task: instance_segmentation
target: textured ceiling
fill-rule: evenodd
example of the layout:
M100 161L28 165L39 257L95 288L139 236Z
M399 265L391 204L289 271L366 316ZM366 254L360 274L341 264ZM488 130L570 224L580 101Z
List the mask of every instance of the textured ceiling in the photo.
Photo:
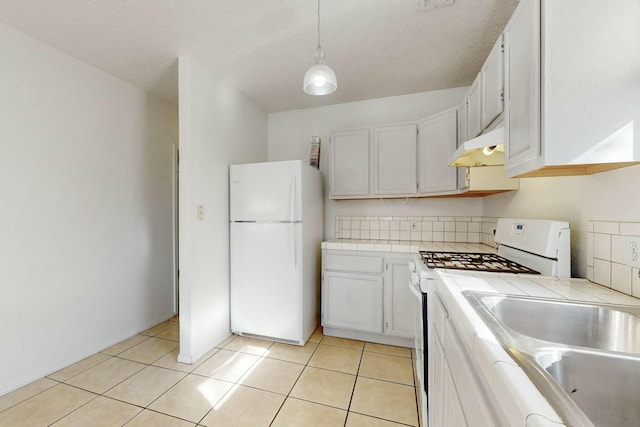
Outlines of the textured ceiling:
M191 53L208 65L217 76L228 81L245 93L268 112L280 111L469 85L516 6L518 0L456 0L453 5L419 11L419 0L323 0L321 4L321 43L327 53L327 62L338 75L338 91L325 97L312 97L302 92L302 79L307 68L312 65L316 41L316 0L0 0L0 21L5 23L122 79L177 103L177 56Z

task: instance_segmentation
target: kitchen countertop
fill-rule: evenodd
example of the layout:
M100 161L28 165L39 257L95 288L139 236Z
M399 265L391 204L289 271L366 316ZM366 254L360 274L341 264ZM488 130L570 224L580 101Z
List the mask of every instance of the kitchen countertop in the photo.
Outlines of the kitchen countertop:
M507 417L509 425L536 426L554 426L563 425L559 417L519 366L506 352L486 325L461 293L467 290L591 302L621 304L640 305L640 300L593 283L585 279L560 278L521 274L474 272L454 270L437 270L441 281L436 281L437 291L447 308L462 341L475 362L483 381L487 384Z
M437 242L379 240L364 240L342 239L336 239L322 242L321 248L326 249L364 251L383 252L412 253L416 253L420 250L463 252L471 252L496 253L496 248L480 243L446 242Z
M441 280L436 281L437 291L447 308L463 343L477 367L480 376L503 410L509 424L530 427L547 427L564 425L557 414L515 361L509 356L483 321L461 293L468 290L588 302L640 305L640 300L584 279L547 277L537 275L437 269L437 273ZM478 243L401 241L337 239L323 242L321 249L383 252L416 253L420 250L463 252L482 252L497 253L494 247Z

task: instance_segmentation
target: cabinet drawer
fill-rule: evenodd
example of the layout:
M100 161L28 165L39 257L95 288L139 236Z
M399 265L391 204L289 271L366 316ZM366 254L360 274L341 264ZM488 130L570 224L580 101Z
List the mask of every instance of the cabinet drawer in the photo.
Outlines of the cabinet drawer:
M337 254L325 254L323 258L323 268L327 270L345 271L354 272L381 274L383 271L383 258L374 256L343 255Z

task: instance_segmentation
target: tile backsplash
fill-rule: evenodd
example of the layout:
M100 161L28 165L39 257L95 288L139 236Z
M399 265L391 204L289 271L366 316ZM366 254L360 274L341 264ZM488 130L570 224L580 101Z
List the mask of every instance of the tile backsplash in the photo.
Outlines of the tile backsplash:
M497 218L457 216L336 216L335 222L336 238L341 239L368 240L430 241L439 242L458 242L481 243L494 245L493 234Z
M636 297L640 297L640 269L627 265L630 258L629 252L628 236L636 236L640 241L640 222L590 221L587 225L587 279L599 284Z

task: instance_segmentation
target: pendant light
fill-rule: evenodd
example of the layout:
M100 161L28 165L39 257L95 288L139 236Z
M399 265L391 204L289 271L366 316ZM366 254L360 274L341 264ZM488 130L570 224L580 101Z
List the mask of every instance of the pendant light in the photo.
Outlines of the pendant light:
M311 95L324 95L332 93L337 89L337 81L335 73L330 67L326 65L325 58L325 54L320 44L320 0L318 0L318 8L317 39L318 43L315 55L315 65L309 68L304 77L303 88L304 92Z

